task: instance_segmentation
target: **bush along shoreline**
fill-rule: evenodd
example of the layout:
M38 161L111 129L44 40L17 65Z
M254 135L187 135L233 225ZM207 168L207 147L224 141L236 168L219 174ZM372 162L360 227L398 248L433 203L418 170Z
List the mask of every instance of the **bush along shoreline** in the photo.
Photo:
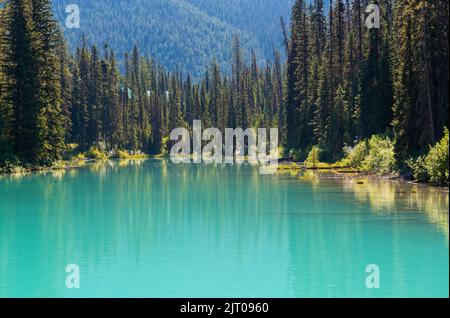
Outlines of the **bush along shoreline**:
M63 159L54 162L37 164L23 163L16 158L10 157L6 160L2 160L0 163L0 174L30 173L31 172L60 170L83 167L88 163L106 161L110 159L123 159L136 160L149 158L149 156L141 151L117 150L105 151L98 147L94 146L84 152L78 151L78 145L73 144L69 144L65 153Z
M279 171L297 171L302 169L315 170L325 170L335 172L341 174L366 174L395 179L402 179L406 181L417 183L424 183L432 185L449 187L449 131L446 127L444 131L444 136L436 145L430 146L419 155L409 157L402 166L396 157L395 148L396 140L390 137L383 135L375 135L368 139L357 142L354 147L346 147L343 149L344 157L339 161L332 163L326 163L321 161L321 149L317 146L312 147L305 161L301 164L293 162L285 163L280 163Z
M420 182L430 183L449 186L449 130L445 127L444 136L435 146L430 146L428 152L415 158L410 158L407 162L407 164L415 181Z

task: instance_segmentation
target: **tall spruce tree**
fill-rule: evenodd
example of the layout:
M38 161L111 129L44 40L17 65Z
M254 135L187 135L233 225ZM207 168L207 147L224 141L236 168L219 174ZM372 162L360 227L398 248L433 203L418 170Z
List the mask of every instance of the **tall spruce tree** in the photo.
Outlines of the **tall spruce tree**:
M12 147L13 139L12 123L13 117L13 111L11 101L7 96L11 89L11 84L7 79L5 72L7 69L7 63L8 63L6 51L8 50L8 44L6 36L7 34L7 9L0 5L0 166L7 161L14 161L14 155Z
M38 38L35 32L35 27L32 18L33 10L31 1L21 0L14 0L6 3L4 15L6 26L6 32L3 40L8 49L4 52L3 63L5 81L7 85L4 93L5 97L5 104L10 105L12 113L11 128L14 133L13 140L13 145L14 151L21 160L27 162L36 162L38 159L38 153L41 145L40 140L40 132L38 126L38 119L40 114L41 102L41 89L39 84L40 76L40 72L38 67L40 63L38 48Z
M32 0L32 10L33 30L36 36L36 50L38 75L39 99L37 118L38 145L33 161L40 163L49 164L56 160L61 160L65 146L65 118L62 108L60 68L60 63L58 51L61 47L62 38L57 23L53 17L51 5L49 0Z
M395 3L393 12L394 20L394 34L392 44L394 51L394 115L393 124L396 136L396 154L399 162L403 163L410 155L422 151L427 145L433 144L442 137L443 126L448 126L448 79L449 75L448 56L448 2L440 1L406 1L400 0Z
M299 109L303 101L299 95L301 87L298 86L302 84L300 77L302 75L299 71L300 67L300 62L298 58L302 51L301 42L302 30L303 26L304 4L304 0L297 0L293 6L291 18L291 38L289 44L287 74L286 84L287 90L286 94L287 144L289 149L299 149L299 133L298 129L299 123Z

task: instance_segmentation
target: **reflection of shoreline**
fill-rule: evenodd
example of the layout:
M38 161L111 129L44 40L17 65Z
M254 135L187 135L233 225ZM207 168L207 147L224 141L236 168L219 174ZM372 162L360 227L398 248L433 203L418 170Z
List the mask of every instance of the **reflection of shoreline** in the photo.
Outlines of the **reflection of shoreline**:
M333 172L316 170L294 171L289 170L279 174L298 178L302 181L309 183L314 187L324 183L331 183L342 186L344 190L353 192L357 203L369 204L375 212L384 213L393 213L413 211L424 212L430 223L434 224L444 233L448 242L449 239L449 188L437 187L431 185L410 183L402 180L385 178L372 175L355 175L337 174ZM148 159L122 159L93 162L76 168L59 170L39 171L30 173L0 174L0 180L11 181L39 175L50 175L57 180L61 180L67 172L69 177L74 177L81 171L81 167L97 173L101 178L105 176L108 168L118 169L132 166L137 167L148 161L156 160L162 163L163 176L167 171L167 160L159 158L150 158Z
M360 174L351 175L345 174L340 174L330 171L311 170L301 171L287 171L278 174L299 178L301 181L309 183L315 187L321 184L326 183L337 185L342 185L345 191L353 192L356 202L370 205L374 211L381 213L417 212L424 212L427 218L429 223L435 224L440 231L445 235L448 244L449 238L449 188L445 187L439 187L428 184L412 183L399 179L391 179L374 175Z
M344 178L342 182L345 189L353 192L356 200L360 202L369 203L374 210L378 212L393 213L404 213L416 211L424 212L429 222L437 226L440 231L445 234L448 243L449 237L449 193L448 188L440 188L427 185L407 183L399 181L376 178L354 179L356 178Z
M158 157L152 157L147 159L135 158L99 160L81 160L65 165L57 167L52 167L36 169L27 170L23 169L16 172L12 172L0 171L0 180L19 179L27 176L42 175L51 175L57 177L61 177L68 171L71 175L75 175L80 168L88 168L94 171L100 171L109 166L113 166L117 164L120 167L124 167L130 165L139 165L148 160L163 160Z

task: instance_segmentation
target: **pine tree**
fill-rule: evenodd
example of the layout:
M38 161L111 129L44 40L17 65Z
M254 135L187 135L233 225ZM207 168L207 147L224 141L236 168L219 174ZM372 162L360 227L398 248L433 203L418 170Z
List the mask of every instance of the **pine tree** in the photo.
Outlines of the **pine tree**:
M122 138L123 130L121 117L122 117L120 104L119 85L119 73L117 68L117 64L114 52L111 51L109 59L109 63L110 65L106 83L107 107L107 114L105 124L105 136L107 137L108 143L111 148L119 148L122 143Z
M389 39L388 40L389 31L387 28L388 23L382 23L383 29L381 30L375 28L369 30L368 41L367 45L368 49L367 57L363 61L361 72L361 80L363 84L361 87L361 107L360 111L361 129L362 138L367 138L375 134L383 133L389 125L392 119L392 87L390 75L391 71L390 66ZM383 22L386 22L386 16L384 16Z
M75 71L73 83L74 91L72 101L73 134L71 135L77 137L73 140L79 145L81 150L87 150L91 145L89 144L88 125L90 119L89 114L89 94L90 86L89 88L90 78L90 57L86 42L83 36L82 48L77 50L77 66Z
M299 120L297 129L299 132L297 144L302 149L312 146L313 138L313 131L312 127L313 115L314 110L308 100L309 94L308 90L309 88L309 81L310 77L309 73L310 69L310 51L309 40L310 22L307 16L306 6L303 1L301 26L298 47L299 45L299 55L296 57L299 63L298 68L296 71L298 78L295 88L297 95L296 99L300 107L298 110L297 119Z
M328 120L328 126L329 136L328 134L329 142L329 146L327 150L329 151L329 159L334 162L338 161L342 156L342 150L344 146L345 132L345 121L346 115L348 108L348 102L346 99L346 93L342 85L339 85L336 92L335 100L333 106L332 111Z
M40 99L39 72L38 66L39 62L37 49L38 41L34 28L32 18L32 7L30 1L16 0L7 3L4 16L6 24L7 32L4 37L4 41L9 49L5 51L3 64L6 82L5 101L6 105L11 105L12 117L13 145L14 151L20 159L26 162L33 162L37 161L37 153L40 146L39 133L37 124L41 103Z
M71 129L72 124L71 120L72 104L72 91L73 89L72 84L73 82L71 76L72 70L74 66L73 60L68 51L66 44L62 40L58 48L58 57L60 89L60 93L61 107L65 139L68 143L71 139Z
M222 99L222 89L223 91L222 82L220 68L218 64L214 61L211 66L212 70L212 76L210 89L209 110L212 117L211 120L211 124L215 127L224 127L224 120L221 115ZM188 123L192 123L189 120Z
M448 79L449 75L448 60L448 3L437 1L405 1L396 1L393 12L395 32L392 43L394 50L394 115L393 124L396 137L396 153L398 161L402 163L411 154L420 152L429 144L434 144L442 135L443 127L448 125ZM447 15L447 19L442 17Z
M330 143L331 133L328 126L329 120L332 110L332 102L330 98L331 94L331 79L329 75L330 64L330 60L328 57L330 54L327 43L325 54L324 52L319 70L319 84L318 91L317 108L315 112L314 123L314 130L315 138L322 151L324 158L329 159L332 157L330 147Z
M326 40L326 29L325 18L323 10L323 0L315 0L314 3L310 9L311 20L309 33L311 38L310 45L310 66L308 84L308 104L312 114L314 114L317 110L317 106L319 86L319 70L325 48ZM310 142L314 144L317 144L316 136L312 134ZM311 130L314 131L314 127L313 125L314 119L311 117Z
M181 109L181 90L176 76L173 74L171 78L169 105L169 113L168 115L169 119L168 126L169 132L176 128L184 127ZM199 111L202 113L203 109ZM205 106L202 104L203 108Z
M286 115L284 99L284 93L283 84L285 81L280 59L280 53L274 50L274 55L275 59L273 67L274 81L275 90L274 99L274 104L273 108L276 113L277 117L275 123L279 130L279 143L284 146L286 145L287 141L287 136Z
M50 1L46 0L32 0L32 26L37 39L36 52L38 63L36 66L38 69L39 101L37 119L37 126L39 142L34 160L39 163L49 164L56 160L61 160L63 152L65 149L65 117L62 110L61 87L60 77L58 75L61 67L59 64L58 51L61 46L62 38L57 23L53 18L52 10Z
M231 115L231 127L243 127L244 120L242 111L243 103L244 105L243 96L244 92L242 90L244 69L243 64L244 64L242 54L241 46L240 42L239 37L236 36L233 41L233 49L232 47L233 54L232 77L232 83L233 99L231 107L232 108Z
M88 116L87 129L87 142L88 146L93 146L104 140L101 140L102 124L102 99L103 79L101 67L101 63L97 47L93 46L91 50L91 53L89 69L89 77L87 85L88 89L88 97L87 112Z
M303 14L304 4L303 0L297 0L293 6L291 20L291 38L289 46L288 58L287 75L286 111L287 127L287 145L289 149L299 149L299 134L298 129L299 117L299 108L303 101L302 99L299 99L300 88L298 87L301 83L299 69L299 62L298 58L302 49L300 40L302 32Z
M6 34L7 36L7 19L8 17L6 8L0 7L0 166L7 161L10 161L14 160L14 156L12 147L13 139L12 123L13 119L13 111L11 102L7 97L8 92L12 89L8 81L5 73L7 65L7 53L8 48Z

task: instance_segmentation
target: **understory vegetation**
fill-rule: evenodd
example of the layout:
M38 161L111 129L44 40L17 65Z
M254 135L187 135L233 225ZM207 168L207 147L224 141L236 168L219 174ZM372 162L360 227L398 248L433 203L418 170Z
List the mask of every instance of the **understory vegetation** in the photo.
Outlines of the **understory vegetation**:
M393 140L387 136L375 135L369 139L361 141L353 148L349 147L345 148L346 155L340 162L341 166L346 166L357 169L363 172L373 172L382 175L387 175L396 173L397 166L396 164L394 148L395 144Z
M430 147L428 153L415 158L410 159L407 163L412 172L414 179L420 182L429 182L449 185L449 131L446 127L443 139L434 146Z

